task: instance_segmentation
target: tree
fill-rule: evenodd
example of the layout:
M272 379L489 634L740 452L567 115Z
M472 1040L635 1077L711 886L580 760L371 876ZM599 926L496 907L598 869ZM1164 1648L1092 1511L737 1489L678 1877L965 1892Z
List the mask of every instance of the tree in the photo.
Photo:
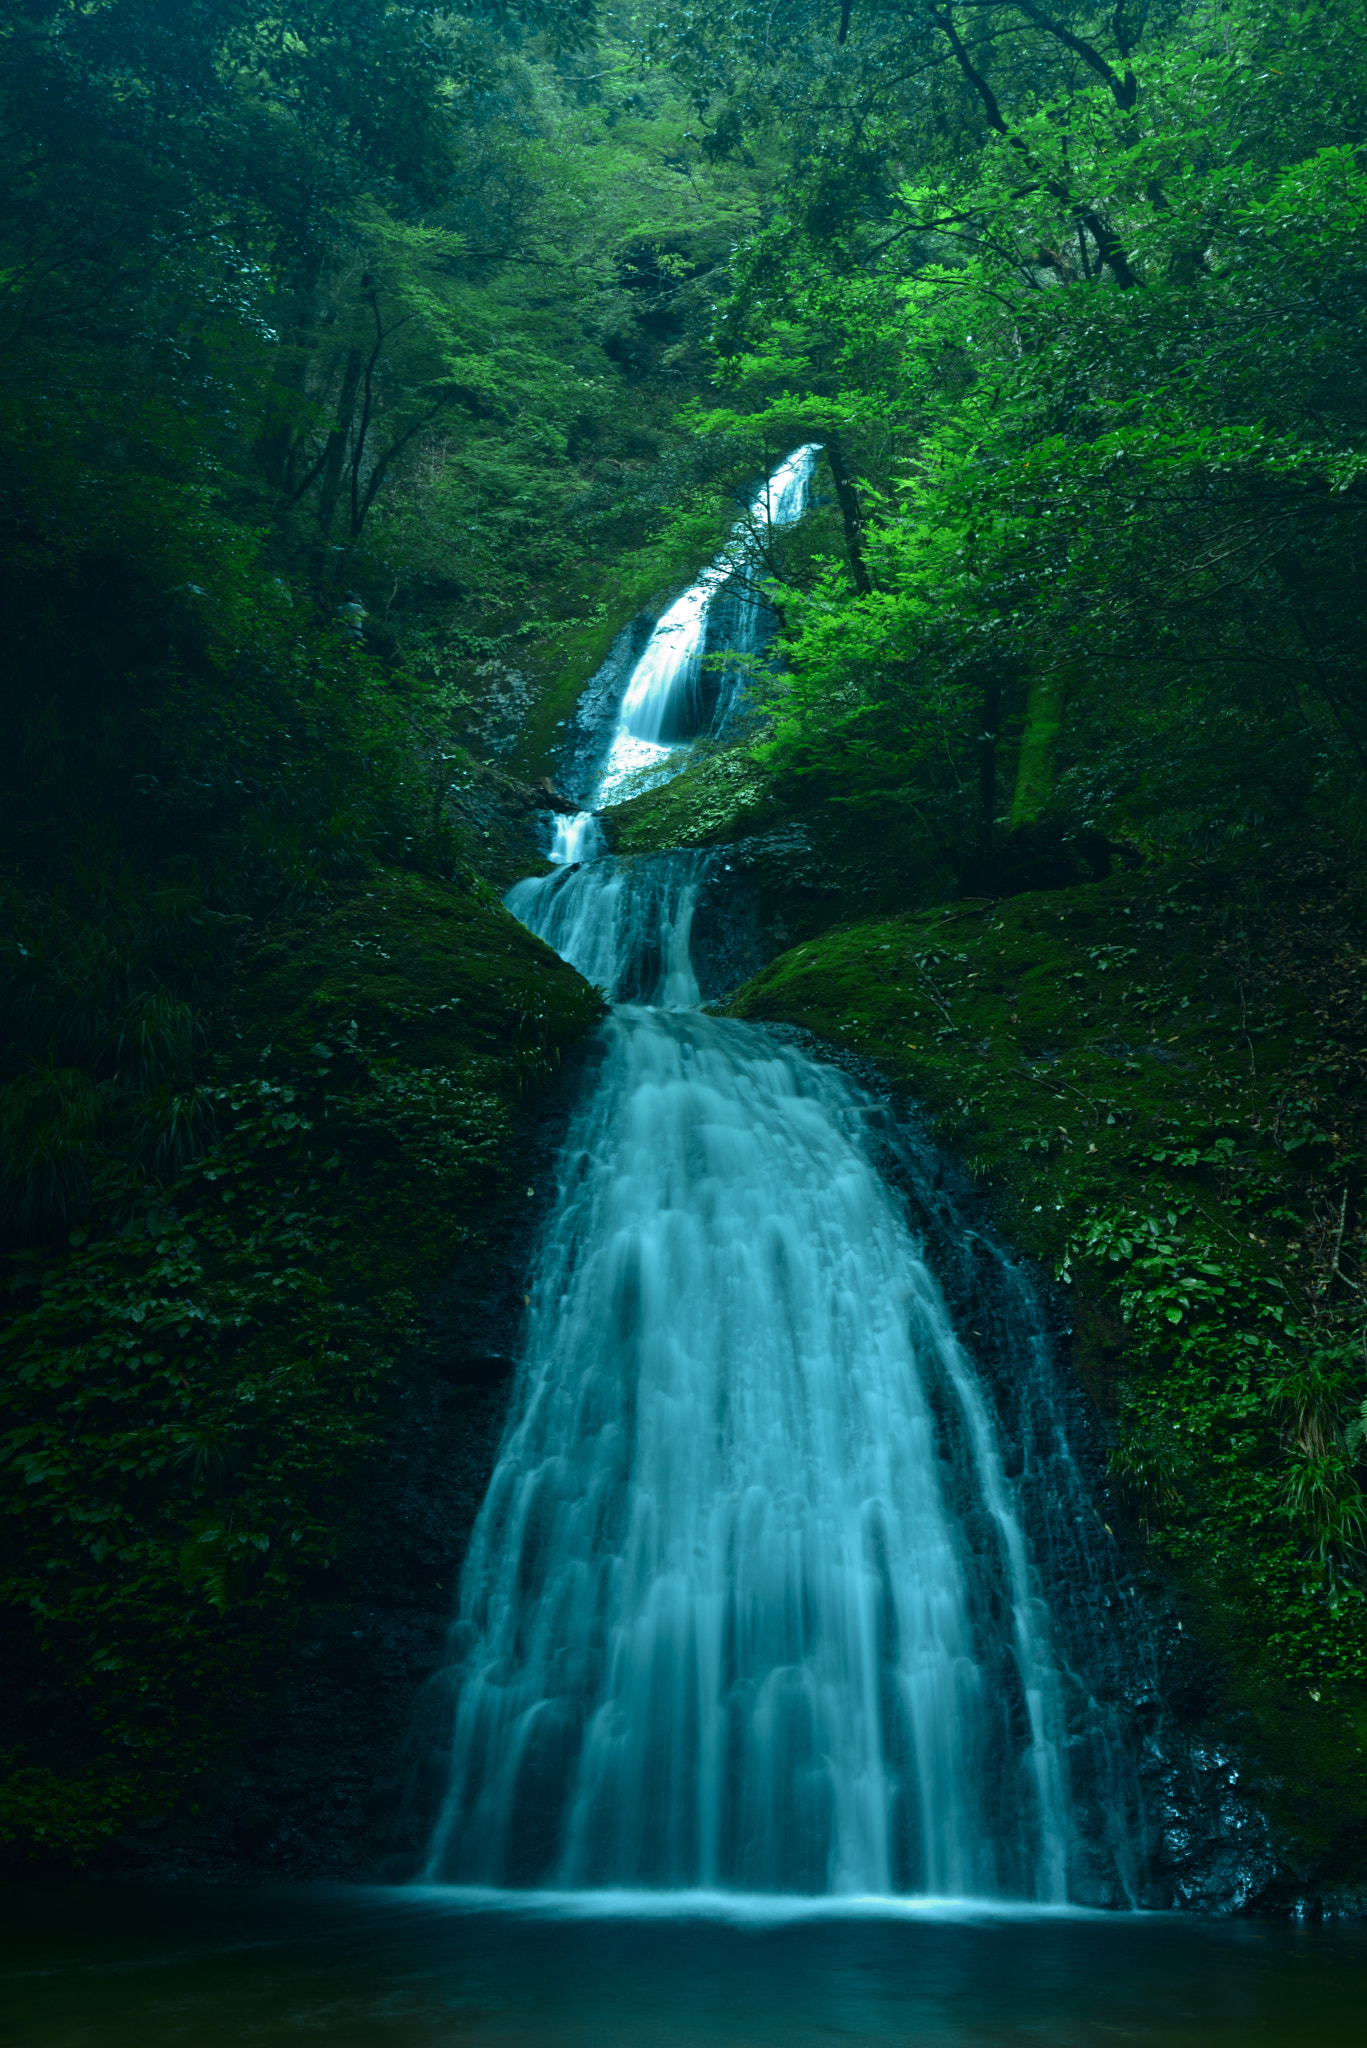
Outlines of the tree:
M1005 676L1007 728L1025 731L1014 800L994 795L1001 830L1094 798L1096 746L1132 747L1138 727L1153 735L1148 800L1181 780L1203 725L1242 737L1202 764L1221 830L1302 794L1317 773L1359 773L1367 733L1362 644L1361 302L1364 186L1351 141L1364 110L1367 76L1333 18L1316 8L1229 7L1131 22L1084 9L942 4L854 11L843 47L833 36L809 61L826 149L873 131L853 80L901 23L917 70L879 111L883 166L896 145L917 168L894 186L883 169L835 208L811 130L791 136L795 186L783 211L741 255L717 337L733 417L813 419L837 392L845 478L877 512L859 533L862 576L851 555L789 601L791 678L779 707L774 764L881 789L894 774L940 788L945 690L955 693L960 861L979 863L983 834L968 795L984 724L973 672ZM757 126L784 120L778 85L750 94ZM955 121L929 119L953 101Z

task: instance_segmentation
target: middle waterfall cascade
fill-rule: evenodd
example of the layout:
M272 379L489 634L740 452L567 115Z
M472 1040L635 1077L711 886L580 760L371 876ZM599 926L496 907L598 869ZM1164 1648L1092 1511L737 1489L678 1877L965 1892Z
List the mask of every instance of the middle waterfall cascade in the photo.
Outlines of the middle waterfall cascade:
M602 856L572 868L515 884L506 897L508 907L586 977L619 1002L640 1001L672 1010L696 1005L700 997L689 944L698 891L711 861L710 852L680 853L634 861Z
M448 1790L428 1857L429 1880L493 1887L871 1894L1125 1904L1137 1896L1142 1801L1117 1706L1135 1644L1077 1464L1042 1312L1021 1267L945 1202L932 1157L906 1140L890 1177L886 1115L864 1090L778 1033L702 1014L688 943L693 907L713 855L689 852L632 862L603 857L594 820L561 824L560 872L515 886L509 907L615 999L560 1154L557 1195L532 1275L527 1329L502 1450L468 1553L444 1686L450 1713ZM973 1354L926 1258L935 1231L972 1262Z

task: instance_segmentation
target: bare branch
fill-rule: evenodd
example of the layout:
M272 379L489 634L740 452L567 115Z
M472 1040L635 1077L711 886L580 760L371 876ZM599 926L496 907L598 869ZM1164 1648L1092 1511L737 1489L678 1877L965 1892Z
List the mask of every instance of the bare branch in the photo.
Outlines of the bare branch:
M1036 25L1078 55L1084 63L1106 82L1118 107L1125 112L1133 110L1138 94L1138 85L1132 70L1128 66L1122 79L1101 54L1062 24L1051 19L1030 0L1014 0L1014 4Z

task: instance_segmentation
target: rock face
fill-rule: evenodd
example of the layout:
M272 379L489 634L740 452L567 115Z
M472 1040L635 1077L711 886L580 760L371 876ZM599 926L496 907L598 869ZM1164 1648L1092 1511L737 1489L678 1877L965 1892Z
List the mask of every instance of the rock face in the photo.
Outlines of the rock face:
M1146 1768L1160 1870L1172 1901L1201 1909L1360 1913L1367 1870L1363 1687L1351 1675L1361 1623L1355 1606L1328 1598L1303 1531L1295 1545L1260 1515L1266 1488L1285 1484L1286 1422L1275 1391L1280 1348L1269 1350L1237 1460L1219 1463L1234 1433L1220 1402L1241 1398L1239 1368L1257 1325L1282 1331L1288 1301L1324 1300L1336 1235L1332 1161L1354 1127L1362 1045L1359 1001L1349 977L1352 888L1313 863L1235 867L1217 860L1124 870L1091 884L888 915L876 907L798 940L737 992L730 1013L803 1028L874 1062L886 1085L922 1104L938 1142L962 1159L1004 1238L1068 1281L1070 1366L1100 1415L1108 1465L1127 1476L1109 1516L1155 1625L1155 1699L1133 1709L1159 1730ZM1159 1494L1148 1492L1133 1430L1136 1398L1157 1406L1166 1443L1174 1442L1185 1388L1192 1394L1181 1427L1194 1441ZM1164 1267L1186 1274L1200 1258L1217 1292L1162 1312ZM1172 1371L1177 1338L1194 1328L1201 1378ZM1088 1255L1089 1231L1116 1218L1115 1257ZM1153 1268L1131 1264L1138 1230L1164 1241ZM1300 1119L1289 1143L1275 1139L1294 1103ZM1320 1237L1301 1220L1319 1213ZM1333 1092L1313 1077L1339 1075Z
M1122 1529L1125 1515L1107 1464L1106 1426L1072 1366L1075 1302L1036 1265L1001 1242L987 1201L954 1158L931 1143L925 1111L888 1086L885 1074L861 1055L780 1023L778 1033L839 1066L883 1102L869 1134L885 1180L902 1195L957 1328L973 1332L975 1359L1000 1421L1009 1468L1030 1467L1031 1523L1044 1542L1043 1564L1062 1629L1076 1641L1096 1696L1113 1706L1136 1755L1140 1796L1138 1830L1144 1872L1136 1903L1149 1910L1185 1909L1223 1915L1256 1912L1357 1913L1351 1892L1328 1885L1269 1818L1235 1740L1219 1736L1222 1672L1179 1623L1173 1595L1132 1540L1111 1539L1101 1557L1088 1560L1058 1516L1058 1496L1081 1489L1090 1515ZM1053 1467L1063 1442L1072 1472L1061 1485Z

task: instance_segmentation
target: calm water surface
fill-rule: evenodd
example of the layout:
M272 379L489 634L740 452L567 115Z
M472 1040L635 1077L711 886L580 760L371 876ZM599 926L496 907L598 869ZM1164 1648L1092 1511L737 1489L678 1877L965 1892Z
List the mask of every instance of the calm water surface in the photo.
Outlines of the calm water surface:
M339 2048L734 2048L995 2048L1027 2043L1072 2048L1137 2044L1311 2048L1361 2039L1367 2000L1367 1929L1118 1916L990 1916L916 1908L890 1915L749 1906L744 1918L624 1900L615 1912L563 1903L513 1911L447 1892L113 1887L29 1893L3 1901L0 2038L8 2048L210 2048L327 2042Z

